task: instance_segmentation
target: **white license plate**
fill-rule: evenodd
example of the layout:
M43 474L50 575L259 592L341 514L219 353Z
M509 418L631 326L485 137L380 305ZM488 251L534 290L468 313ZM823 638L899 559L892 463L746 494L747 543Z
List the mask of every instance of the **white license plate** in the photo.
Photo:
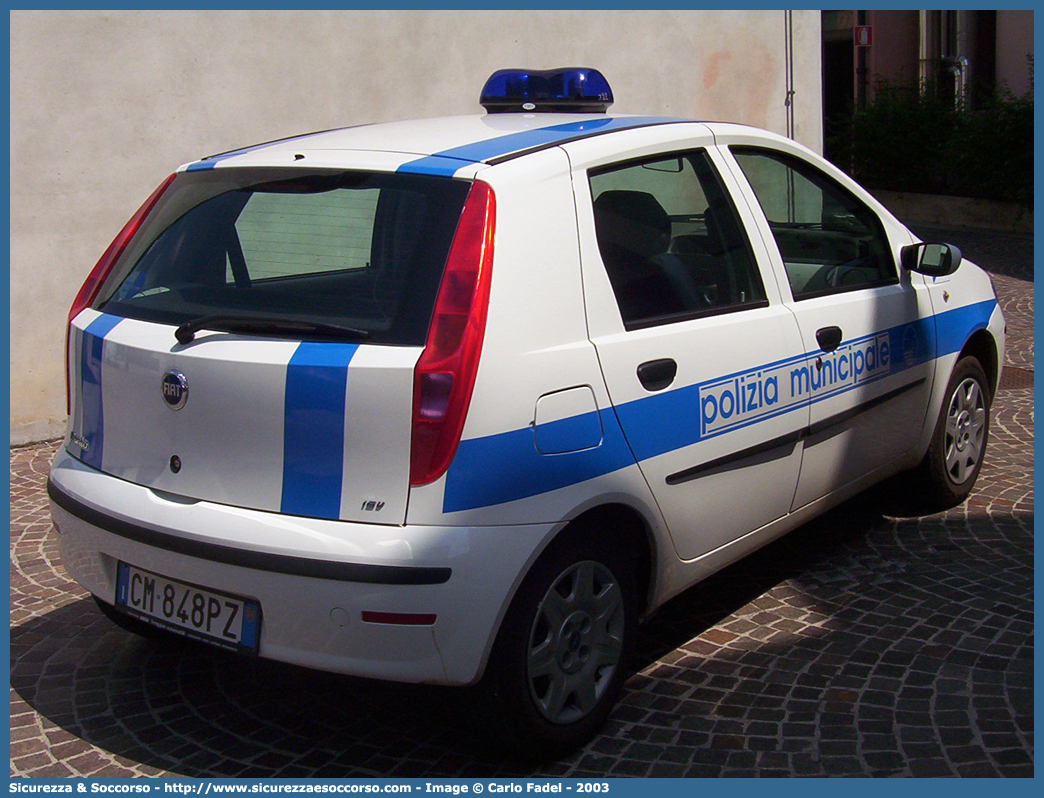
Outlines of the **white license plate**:
M137 568L121 561L118 566L115 601L116 607L148 622L178 633L242 652L256 654L258 649L262 607L256 601L185 583Z

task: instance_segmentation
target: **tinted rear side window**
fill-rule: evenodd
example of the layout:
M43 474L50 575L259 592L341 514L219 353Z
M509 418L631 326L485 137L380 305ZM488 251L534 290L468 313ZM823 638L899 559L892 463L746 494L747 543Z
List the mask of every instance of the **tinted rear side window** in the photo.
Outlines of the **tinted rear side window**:
M757 266L735 209L705 150L658 155L592 170L589 174L598 246L627 330L766 305L765 296Z
M207 315L250 316L332 324L366 330L374 343L423 345L444 265L470 184L436 177L361 172L305 172L271 169L223 169L179 175L105 282L94 307L116 315L176 325Z

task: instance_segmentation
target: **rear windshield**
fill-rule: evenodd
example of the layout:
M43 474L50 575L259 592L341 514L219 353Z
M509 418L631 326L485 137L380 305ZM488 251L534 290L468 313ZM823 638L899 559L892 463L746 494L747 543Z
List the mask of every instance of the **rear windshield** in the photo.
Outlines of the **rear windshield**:
M368 342L407 345L424 344L446 258L470 184L438 177L363 172L301 172L293 169L222 169L178 174L102 286L95 308L114 315L176 325L210 315L269 318L346 327L364 331Z

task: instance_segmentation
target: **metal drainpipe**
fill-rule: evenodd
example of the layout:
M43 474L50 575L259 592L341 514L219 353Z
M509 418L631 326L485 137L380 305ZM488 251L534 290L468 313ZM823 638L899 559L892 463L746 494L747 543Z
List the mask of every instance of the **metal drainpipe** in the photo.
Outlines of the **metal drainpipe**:
M931 44L929 26L929 11L925 10L919 10L919 77L922 88L927 83L930 78L930 62L932 49Z
M954 77L955 86L954 101L956 110L960 111L963 106L965 100L967 80L967 75L969 63L968 58L962 55L954 59L950 70Z
M786 136L793 139L795 134L794 99L795 94L794 83L794 52L792 11L786 9L784 13L785 79L785 98L784 103L786 111Z

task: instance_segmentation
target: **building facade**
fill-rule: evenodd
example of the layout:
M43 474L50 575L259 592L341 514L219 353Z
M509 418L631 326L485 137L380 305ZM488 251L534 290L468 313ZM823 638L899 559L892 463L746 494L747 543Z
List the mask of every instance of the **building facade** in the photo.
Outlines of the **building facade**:
M1032 10L919 10L858 11L836 10L822 12L823 34L824 116L846 112L871 100L878 82L902 83L916 81L935 84L939 90L953 97L955 103L974 103L996 88L1004 88L1019 96L1031 90L1034 14Z

